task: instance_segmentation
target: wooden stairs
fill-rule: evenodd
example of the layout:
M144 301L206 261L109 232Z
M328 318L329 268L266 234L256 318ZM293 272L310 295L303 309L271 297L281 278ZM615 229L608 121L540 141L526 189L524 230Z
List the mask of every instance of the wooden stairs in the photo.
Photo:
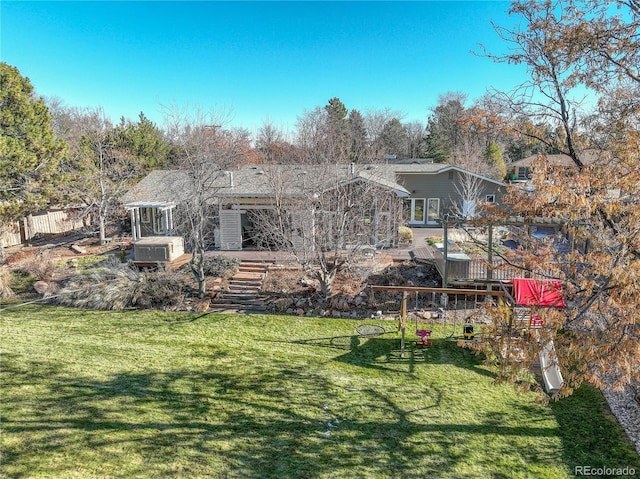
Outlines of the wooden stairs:
M260 293L269 267L271 263L251 261L246 261L242 260L237 271L228 281L227 289L219 292L210 304L210 311L217 312L241 312L262 313L266 312L266 306L263 298Z

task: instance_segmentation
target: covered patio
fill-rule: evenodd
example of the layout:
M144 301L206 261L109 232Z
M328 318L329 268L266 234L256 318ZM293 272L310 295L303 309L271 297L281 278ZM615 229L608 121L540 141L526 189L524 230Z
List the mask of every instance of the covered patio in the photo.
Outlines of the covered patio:
M154 236L172 236L174 231L173 211L176 206L175 202L145 201L141 202L134 202L123 205L130 213L132 236L132 241L135 242L143 237Z

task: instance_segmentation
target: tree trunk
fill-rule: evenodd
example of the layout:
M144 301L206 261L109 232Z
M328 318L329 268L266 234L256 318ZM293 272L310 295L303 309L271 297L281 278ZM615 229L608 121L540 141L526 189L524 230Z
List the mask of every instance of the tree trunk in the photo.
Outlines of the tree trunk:
M103 246L106 242L106 224L104 215L100 214L99 217L99 244Z
M197 248L194 252L190 264L191 270L195 278L198 283L198 297L202 299L206 293L206 282L204 268L204 248Z
M331 297L332 289L331 291L333 280L335 279L336 273L335 271L317 271L315 275L319 282L321 293L325 298Z

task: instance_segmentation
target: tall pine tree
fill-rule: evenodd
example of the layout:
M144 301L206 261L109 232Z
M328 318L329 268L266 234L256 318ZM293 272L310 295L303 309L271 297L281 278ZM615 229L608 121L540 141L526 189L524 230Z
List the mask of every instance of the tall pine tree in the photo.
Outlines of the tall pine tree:
M18 69L6 63L0 63L0 225L40 210L59 201L60 184L64 179L59 167L67 148L65 143L56 137L51 124L51 116L42 99L36 97L33 87L28 78L22 76Z

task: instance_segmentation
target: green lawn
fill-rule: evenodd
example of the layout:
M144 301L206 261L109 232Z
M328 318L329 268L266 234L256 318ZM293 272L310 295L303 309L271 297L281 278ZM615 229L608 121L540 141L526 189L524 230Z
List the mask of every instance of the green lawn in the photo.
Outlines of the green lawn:
M601 394L586 387L565 403L545 405L535 402L535 395L518 394L510 385L493 386L491 374L468 352L437 336L430 350L408 349L404 359L399 355L399 337L396 333L369 340L352 336L357 321L271 316L169 314L150 312L97 312L38 306L29 306L0 313L1 368L0 403L2 418L2 477L89 478L93 477L346 478L571 478L574 466L633 466L640 472L640 460L603 406ZM395 323L384 323L388 329L395 329Z

